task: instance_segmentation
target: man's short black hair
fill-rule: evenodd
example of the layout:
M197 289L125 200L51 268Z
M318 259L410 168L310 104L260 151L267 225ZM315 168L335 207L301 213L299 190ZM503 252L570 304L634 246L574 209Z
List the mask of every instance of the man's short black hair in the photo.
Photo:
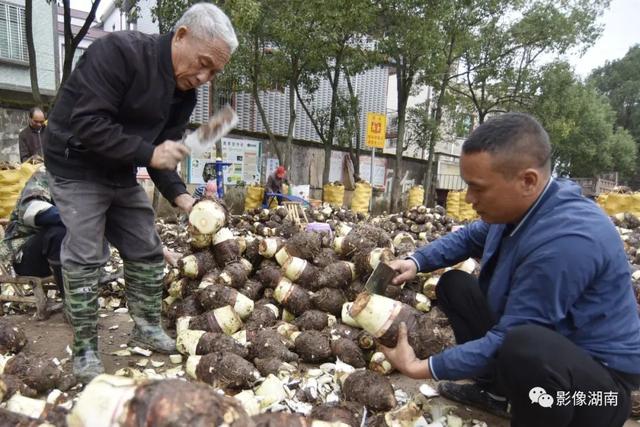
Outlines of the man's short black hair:
M550 171L550 163L551 147L547 133L540 123L532 116L522 113L505 113L489 120L476 128L462 146L462 154L468 154L486 152L498 158L500 170L505 176L513 176L522 169L532 167Z
M35 113L39 111L40 112L44 114L43 110L39 107L32 107L29 111L29 118L31 118L32 119Z

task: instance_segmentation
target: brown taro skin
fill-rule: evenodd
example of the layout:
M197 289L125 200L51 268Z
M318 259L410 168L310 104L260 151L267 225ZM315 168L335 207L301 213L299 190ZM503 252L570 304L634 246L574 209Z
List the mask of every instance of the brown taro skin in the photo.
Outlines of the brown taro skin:
M255 368L252 364L236 354L229 352L217 352L202 356L196 368L196 376L199 380L217 387L242 388L247 388L252 386L256 379L257 372Z
M321 332L317 331L303 331L295 338L295 351L303 361L311 363L318 363L332 361L334 358L330 343L329 337Z
M396 401L393 388L388 378L380 374L367 370L357 371L350 374L345 381L342 388L343 396L346 400L357 402L364 405L369 409L375 411L388 411L396 406Z
M208 332L201 336L196 347L196 355L203 355L215 352L231 352L245 359L248 355L248 349L231 337L222 333L212 332Z
M362 368L366 366L366 362L362 351L358 345L353 341L347 338L339 338L332 341L330 346L335 357L355 368Z
M308 310L302 314L302 315L295 319L295 324L301 331L312 330L322 331L328 324L328 315L324 312L317 310Z
M192 426L200 427L226 424L243 425L250 425L250 420L242 406L236 399L216 393L212 393L209 385L179 380L164 380L160 381L154 381L138 387L133 398L128 402L126 417L121 427L144 427L148 426L159 427Z

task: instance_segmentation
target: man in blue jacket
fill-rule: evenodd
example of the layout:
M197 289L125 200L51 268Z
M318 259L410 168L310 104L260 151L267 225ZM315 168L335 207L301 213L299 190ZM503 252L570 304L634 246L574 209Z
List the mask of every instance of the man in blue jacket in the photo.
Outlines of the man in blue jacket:
M612 223L597 205L583 197L579 187L571 182L551 177L550 146L547 133L535 119L525 114L508 113L480 125L464 143L460 162L461 174L468 186L466 199L480 215L481 219L420 249L407 259L394 261L391 265L399 272L395 284L412 279L418 271L430 271L455 264L470 257L481 258L481 271L478 278L453 269L442 276L437 287L437 303L448 317L455 334L457 345L425 360L417 359L406 338L406 327L402 327L397 347L383 349L392 364L401 372L411 377L444 380L473 379L472 384L440 383L439 390L443 396L499 414L511 414L513 426L622 426L630 412L630 391L640 386L640 323L631 284L630 271L622 243Z

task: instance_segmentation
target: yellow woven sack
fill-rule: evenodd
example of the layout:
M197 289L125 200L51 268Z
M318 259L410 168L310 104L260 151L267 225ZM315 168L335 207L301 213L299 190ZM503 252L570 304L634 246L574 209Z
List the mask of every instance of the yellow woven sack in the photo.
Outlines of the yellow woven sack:
M344 186L340 184L336 185L330 183L323 186L323 201L335 207L342 207L344 198Z
M370 184L366 182L357 182L355 185L355 189L353 195L351 207L352 211L359 213L367 213L369 209L370 200L372 195L372 188Z
M624 213L629 205L629 201L627 195L623 194L615 193L610 193L607 198L605 209L608 215L613 215L617 213Z
M21 177L19 169L8 169L4 170L0 170L0 186L10 185L15 184L19 182Z
M244 207L245 211L256 209L261 207L264 196L264 187L257 185L251 185L247 187L245 199L245 205Z
M460 198L461 192L455 191L450 191L447 196L446 207L446 213L447 215L457 219L459 217L460 203Z
M424 200L424 195L425 191L422 185L418 185L413 187L409 190L408 201L408 208L410 208L422 205Z

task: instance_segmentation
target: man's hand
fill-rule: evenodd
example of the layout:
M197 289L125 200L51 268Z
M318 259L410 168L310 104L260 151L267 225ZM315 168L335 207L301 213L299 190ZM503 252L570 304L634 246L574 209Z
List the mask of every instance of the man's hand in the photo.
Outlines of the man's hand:
M394 260L388 263L389 266L399 273L393 280L392 284L396 285L400 285L415 278L417 272L417 268L415 263L411 260Z
M155 147L150 162L150 166L155 169L164 170L173 170L177 167L178 163L184 159L190 152L188 148L182 144L171 140L167 140Z
M406 376L417 379L427 379L432 378L429 369L428 360L421 360L417 358L413 349L408 342L406 325L403 321L399 326L397 343L395 348L391 348L380 345L380 349L393 367Z
M196 200L190 195L186 193L184 193L177 196L174 200L174 204L184 212L184 213L189 214Z
M163 247L163 255L165 262L171 266L172 267L176 267L178 266L178 262L182 257L183 255L177 252L171 250L166 247Z

